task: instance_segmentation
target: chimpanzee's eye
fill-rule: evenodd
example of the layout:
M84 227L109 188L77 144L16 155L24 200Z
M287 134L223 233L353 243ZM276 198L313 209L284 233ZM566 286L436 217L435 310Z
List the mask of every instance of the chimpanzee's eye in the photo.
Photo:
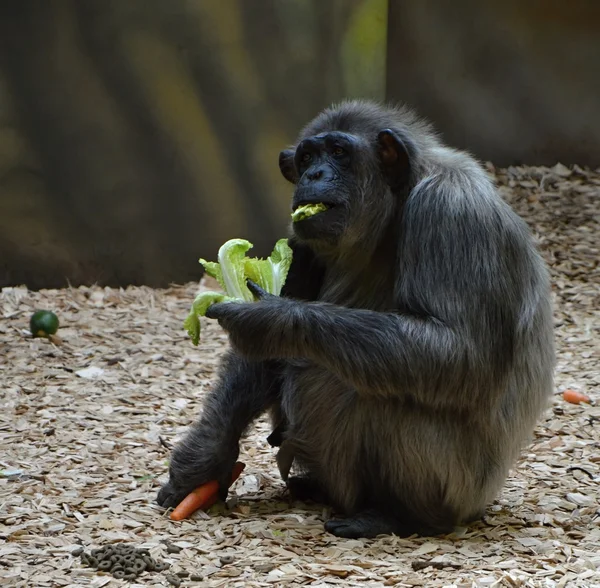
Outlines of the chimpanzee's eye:
M306 152L302 155L301 160L304 163L308 163L311 159L311 154L308 152Z
M333 155L336 156L341 156L345 154L345 150L341 147L338 146L333 149Z

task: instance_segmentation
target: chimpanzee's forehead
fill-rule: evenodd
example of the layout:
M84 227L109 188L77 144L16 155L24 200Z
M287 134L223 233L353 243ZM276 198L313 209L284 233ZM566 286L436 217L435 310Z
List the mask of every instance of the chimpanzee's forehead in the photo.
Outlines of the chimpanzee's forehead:
M298 147L303 147L308 140L314 145L319 145L326 148L330 147L333 145L359 146L365 142L363 137L347 132L332 130L334 131L324 131L311 136L306 136L299 141Z
M377 134L378 129L374 124L371 129L369 125L344 126L340 127L336 125L320 125L313 127L307 127L301 135L301 140L310 137L317 139L324 139L327 137L347 138L349 140L359 141L364 138L369 139Z
M370 140L383 128L394 125L387 112L356 102L343 105L340 107L324 111L306 126L301 134L301 138L314 137L323 133L340 132Z
M344 140L356 140L358 137L354 134L342 131L333 130L331 131L324 131L312 136L313 139L322 140L322 141L339 139Z

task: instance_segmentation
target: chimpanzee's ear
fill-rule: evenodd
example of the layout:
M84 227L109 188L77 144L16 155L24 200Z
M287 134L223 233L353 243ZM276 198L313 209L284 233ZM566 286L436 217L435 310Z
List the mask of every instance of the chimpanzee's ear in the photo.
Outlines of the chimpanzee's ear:
M281 151L279 157L279 165L281 172L285 179L294 184L298 183L298 176L294 161L295 149L286 149Z
M384 129L378 133L377 142L377 149L383 173L390 187L395 188L401 187L407 182L410 172L410 156L408 148L404 141L400 137L398 133L390 129Z

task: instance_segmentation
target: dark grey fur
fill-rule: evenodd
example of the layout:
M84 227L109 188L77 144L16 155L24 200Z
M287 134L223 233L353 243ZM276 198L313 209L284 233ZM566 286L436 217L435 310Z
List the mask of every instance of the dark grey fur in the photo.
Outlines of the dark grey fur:
M208 311L229 333L233 349L225 358L218 383L207 399L202 417L172 454L169 482L160 490L158 502L170 507L201 482L217 477L226 486L243 431L262 413L271 409L277 427L271 442L280 446L278 461L285 480L292 462L301 475L287 481L293 492L326 500L346 518L328 520L326 529L343 537L372 536L383 533L441 533L479 517L497 494L546 405L553 388L554 349L549 277L524 222L503 202L482 167L468 154L445 147L428 125L407 110L353 100L324 111L302 131L297 148L281 152L281 172L296 185L293 204L320 199L336 205L330 210L293 227L294 263L282 298L261 294L258 302L213 305ZM331 155L338 138L347 147L341 157ZM313 155L308 163L301 160L307 149Z

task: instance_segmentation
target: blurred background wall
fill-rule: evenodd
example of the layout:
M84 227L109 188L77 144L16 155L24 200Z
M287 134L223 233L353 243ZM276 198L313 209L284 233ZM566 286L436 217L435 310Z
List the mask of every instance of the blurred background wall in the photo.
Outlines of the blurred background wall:
M170 0L17 0L0 2L0 286L22 284L34 288L96 283L112 285L145 284L155 286L200 279L199 256L214 259L219 246L230 237L246 237L255 244L254 254L267 255L274 241L286 232L291 190L278 173L277 153L293 141L301 126L329 103L347 97L404 100L432 119L448 141L501 165L515 162L600 164L600 9L596 0L485 0Z
M502 166L518 163L554 165L558 163L600 166L600 0L390 0L389 7L387 86L388 97L403 100L416 106L423 115L432 119L448 142Z
M386 0L168 0L24 0L0 4L0 285L24 283L33 288L83 283L163 285L200 278L199 256L214 260L219 246L228 238L244 237L254 242L257 254L268 254L276 238L286 232L291 191L278 170L278 152L293 141L300 128L324 106L349 94L384 98L387 7Z

